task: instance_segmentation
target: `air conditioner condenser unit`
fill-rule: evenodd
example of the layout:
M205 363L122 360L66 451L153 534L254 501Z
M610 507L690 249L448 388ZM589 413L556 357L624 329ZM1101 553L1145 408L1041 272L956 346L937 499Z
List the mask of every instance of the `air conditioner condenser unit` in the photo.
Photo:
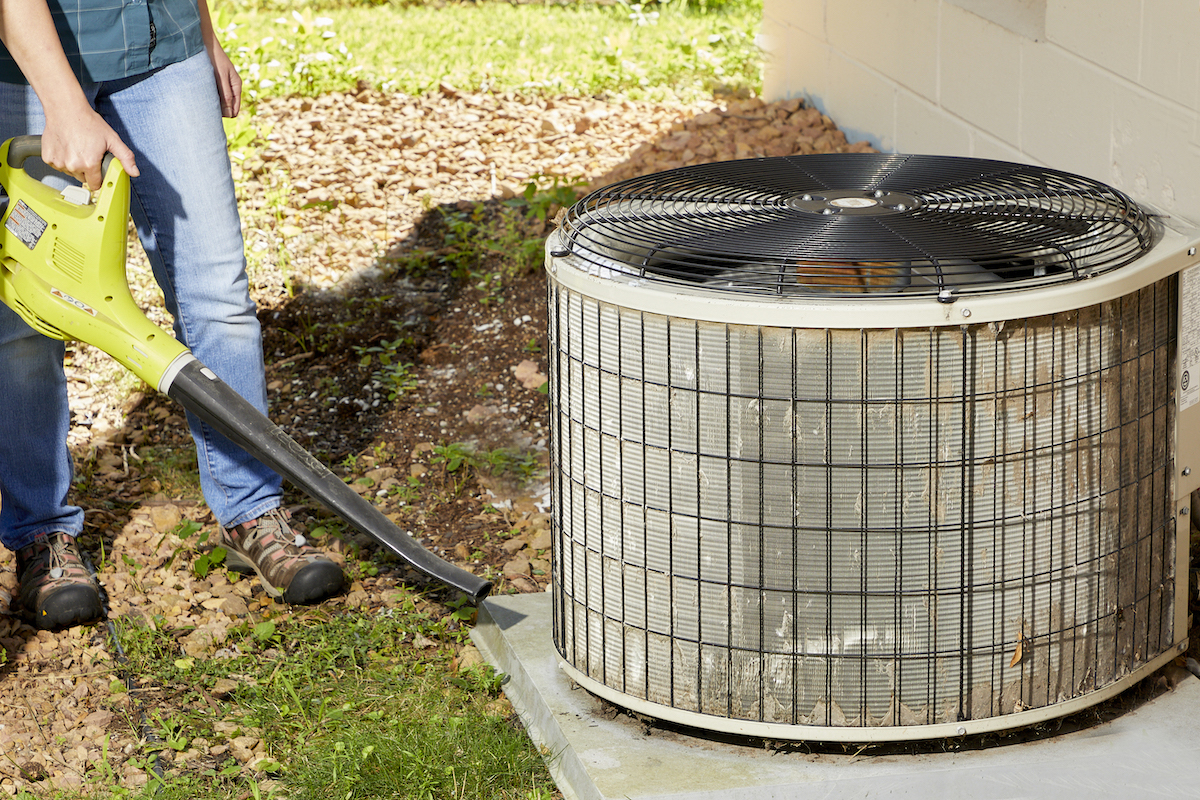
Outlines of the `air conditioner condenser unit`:
M1200 483L1200 233L1147 212L1118 191L1080 176L1007 162L928 156L841 154L746 160L683 168L614 184L577 202L548 241L554 643L567 672L585 688L620 705L683 725L752 736L830 741L908 740L994 731L1062 716L1109 698L1180 654L1187 640L1188 496Z

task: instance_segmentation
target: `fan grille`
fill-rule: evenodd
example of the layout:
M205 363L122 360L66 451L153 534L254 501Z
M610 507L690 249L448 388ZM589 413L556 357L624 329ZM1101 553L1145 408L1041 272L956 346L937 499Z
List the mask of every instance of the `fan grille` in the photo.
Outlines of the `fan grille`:
M1153 227L1144 211L1124 194L1087 178L1045 168L983 159L877 154L830 154L757 159L691 166L624 181L588 195L568 211L563 224L566 251L554 255L573 254L595 273L711 287L718 290L789 296L838 295L878 297L934 295L945 301L956 295L998 291L1085 279L1130 263L1154 245Z

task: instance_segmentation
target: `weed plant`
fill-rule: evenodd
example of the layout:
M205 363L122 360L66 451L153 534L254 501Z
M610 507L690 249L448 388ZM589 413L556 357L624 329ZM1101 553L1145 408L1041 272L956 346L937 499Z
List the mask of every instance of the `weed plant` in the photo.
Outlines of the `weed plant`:
M460 473L467 467L482 473L494 476L506 476L520 484L528 482L536 473L539 463L534 453L506 447L502 447L491 450L481 451L468 443L460 442L434 446L432 461L444 467L447 473L452 474Z
M418 378L412 373L413 363L404 360L399 356L399 352L412 346L411 337L402 337L392 340L383 339L377 344L353 347L353 351L359 358L360 366L365 369L376 368L370 375L387 393L387 400L392 401L416 387Z
M476 204L469 210L439 209L445 229L443 263L449 266L451 273L457 280L473 284L480 290L482 303L486 305L496 302L506 281L535 267L543 245L542 236L529 230L523 209L505 207L499 213L488 215L485 204Z

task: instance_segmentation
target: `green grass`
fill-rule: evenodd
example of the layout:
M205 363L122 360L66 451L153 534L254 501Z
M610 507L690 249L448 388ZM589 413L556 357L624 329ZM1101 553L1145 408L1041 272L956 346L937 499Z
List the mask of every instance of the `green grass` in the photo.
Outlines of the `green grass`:
M163 776L138 791L118 786L107 763L96 763L86 776L88 798L231 798L284 796L298 800L375 798L532 800L551 796L553 786L540 756L500 696L501 678L485 665L458 670L451 666L452 644L465 639L466 628L460 617L418 595L398 590L395 604L383 613L329 615L317 609L298 616L247 622L229 633L219 657L184 656L164 621L119 622L119 637L128 658L128 670L149 693L143 701L148 743L138 761L149 772L158 761ZM203 751L229 747L245 737L262 742L252 773L240 767L231 754L203 757ZM200 694L221 694L222 702L204 701Z
M720 92L758 92L761 87L761 56L754 42L761 16L761 0L732 0L713 9L696 3L669 2L649 8L625 3L513 4L497 2L443 6L331 4L316 9L308 4L267 12L251 12L245 0L216 7L216 22L227 50L240 66L248 97L351 89L361 80L384 90L420 94L446 82L462 90L581 95L618 95L635 99L691 101Z

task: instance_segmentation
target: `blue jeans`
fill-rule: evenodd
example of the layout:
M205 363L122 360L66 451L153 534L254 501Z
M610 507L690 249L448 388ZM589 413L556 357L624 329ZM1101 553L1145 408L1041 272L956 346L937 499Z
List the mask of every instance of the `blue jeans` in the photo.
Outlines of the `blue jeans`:
M265 414L266 393L260 328L248 289L243 242L214 76L206 53L129 79L83 85L94 107L135 153L141 176L132 180L131 214L174 322L174 334L223 380ZM13 550L52 530L78 536L83 526L83 511L67 502L74 470L66 442L70 416L63 368L64 344L36 333L12 311L0 303L0 543ZM280 477L189 414L205 499L221 525L228 527L253 519L280 505ZM42 132L45 122L42 107L30 87L0 83L0 141L21 134ZM45 182L64 186L70 180L47 170Z

